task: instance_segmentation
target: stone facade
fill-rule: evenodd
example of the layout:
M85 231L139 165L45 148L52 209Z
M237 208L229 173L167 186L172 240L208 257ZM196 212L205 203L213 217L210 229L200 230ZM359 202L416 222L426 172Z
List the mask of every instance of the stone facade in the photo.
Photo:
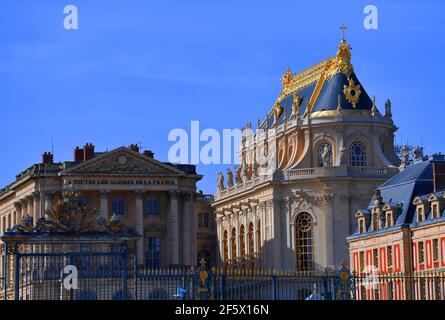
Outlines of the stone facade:
M186 266L195 265L198 258L198 248L215 248L213 228L206 227L207 236L202 239L199 235L197 212L201 212L203 207L209 207L209 199L196 192L196 182L202 178L195 170L195 166L166 163L154 159L151 152L140 153L138 146L122 147L103 153L95 153L93 144L87 144L83 150L78 148L74 150L75 160L54 164L51 154L45 153L40 164L36 164L18 175L16 181L0 191L0 233L20 223L23 216L28 215L32 216L34 224L59 200L64 190L78 191L89 206L97 209L97 214L108 220L114 214L126 225L134 227L139 234L143 235L137 243L137 264L151 267ZM216 254L209 249L209 254Z

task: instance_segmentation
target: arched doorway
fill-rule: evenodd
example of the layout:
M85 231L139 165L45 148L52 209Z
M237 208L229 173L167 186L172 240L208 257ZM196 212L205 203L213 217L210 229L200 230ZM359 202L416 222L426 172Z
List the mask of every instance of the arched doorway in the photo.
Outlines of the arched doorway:
M308 213L299 213L295 220L295 243L296 253L297 271L312 271L314 267L313 254L314 242L313 233L313 221L312 216Z

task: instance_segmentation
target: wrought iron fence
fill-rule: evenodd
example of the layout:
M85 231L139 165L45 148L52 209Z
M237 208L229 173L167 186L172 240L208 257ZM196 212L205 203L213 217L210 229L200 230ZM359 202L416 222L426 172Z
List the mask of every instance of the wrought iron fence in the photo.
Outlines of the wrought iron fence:
M197 270L173 269L138 270L136 282L136 299L156 299L213 300L319 300L350 299L352 293L351 288L351 280L346 268L339 270L329 270L325 272L287 272L267 270L215 269L217 268L208 269L203 259Z
M371 274L353 274L351 278L354 284L354 288L353 297L357 300L445 300L445 270L436 270L432 271L423 271L411 273Z

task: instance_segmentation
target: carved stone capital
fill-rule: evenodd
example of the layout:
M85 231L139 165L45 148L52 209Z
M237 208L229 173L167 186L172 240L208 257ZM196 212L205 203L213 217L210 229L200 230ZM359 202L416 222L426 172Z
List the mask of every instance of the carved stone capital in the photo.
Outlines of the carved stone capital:
M173 200L177 200L179 196L179 194L180 194L178 190L170 190L169 193L170 199Z

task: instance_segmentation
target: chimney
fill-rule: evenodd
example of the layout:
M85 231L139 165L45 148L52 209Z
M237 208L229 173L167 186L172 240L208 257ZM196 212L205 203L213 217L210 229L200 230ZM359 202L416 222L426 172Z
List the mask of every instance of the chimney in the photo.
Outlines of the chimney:
M137 152L138 154L140 149L139 146L137 144L132 144L127 148L132 149L130 150Z
M53 156L51 152L44 152L42 155L42 164L53 164Z
M444 161L433 162L433 184L434 192L435 192L445 187L445 161Z
M154 158L154 153L150 150L146 150L142 153L146 156L152 158Z
M76 147L74 150L74 161L77 163L79 163L83 161L84 155L84 151L77 146Z
M95 148L93 144L92 143L88 143L84 146L83 151L83 160L86 161L90 160L90 159L94 158L94 148Z

